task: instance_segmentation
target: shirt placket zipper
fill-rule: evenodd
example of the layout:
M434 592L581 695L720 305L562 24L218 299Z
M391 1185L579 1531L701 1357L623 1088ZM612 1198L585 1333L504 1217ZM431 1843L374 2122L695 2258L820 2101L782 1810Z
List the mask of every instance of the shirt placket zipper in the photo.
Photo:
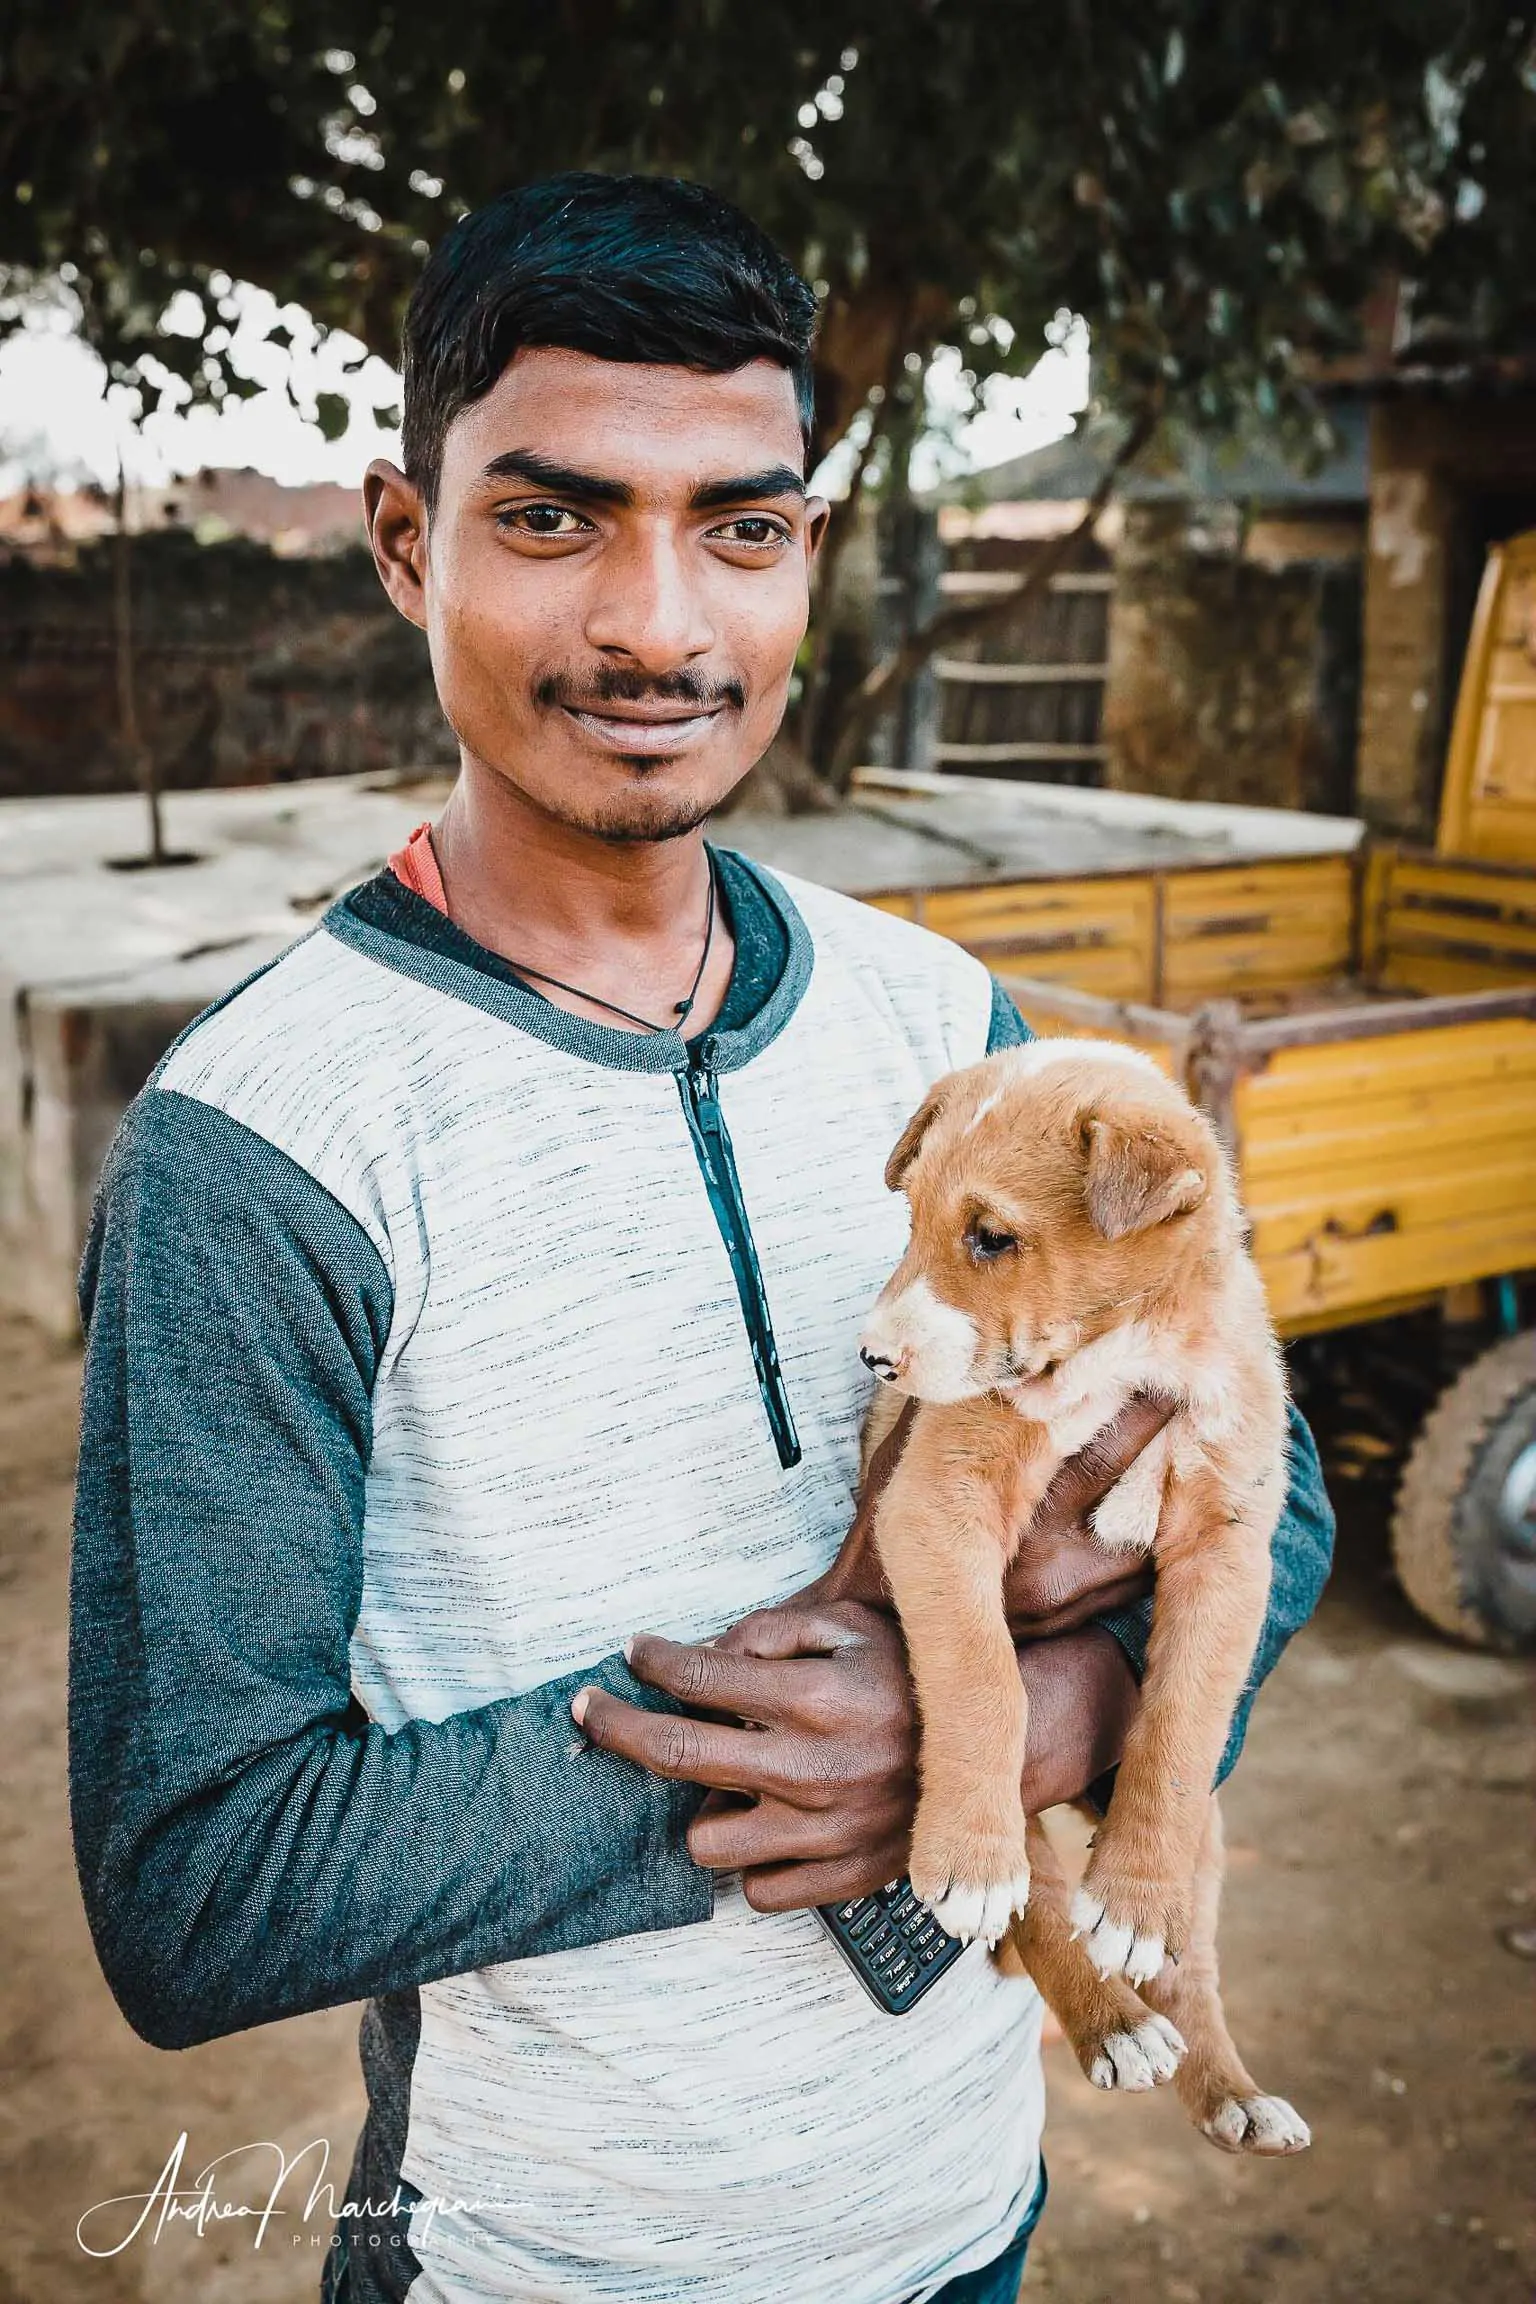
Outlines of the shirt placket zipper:
M787 1469L801 1462L802 1452L780 1364L762 1274L750 1228L730 1138L719 1102L716 1076L707 1061L713 1044L705 1041L701 1053L706 1062L692 1061L677 1077L687 1124L715 1218L730 1260L762 1400L781 1465Z

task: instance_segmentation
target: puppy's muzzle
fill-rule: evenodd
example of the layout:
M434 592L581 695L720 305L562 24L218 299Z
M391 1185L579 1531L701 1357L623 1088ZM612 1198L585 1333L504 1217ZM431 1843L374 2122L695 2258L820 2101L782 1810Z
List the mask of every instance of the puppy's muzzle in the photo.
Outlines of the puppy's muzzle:
M895 1360L861 1346L859 1355L864 1365L881 1381L887 1383L896 1381L904 1371L910 1356L905 1350Z

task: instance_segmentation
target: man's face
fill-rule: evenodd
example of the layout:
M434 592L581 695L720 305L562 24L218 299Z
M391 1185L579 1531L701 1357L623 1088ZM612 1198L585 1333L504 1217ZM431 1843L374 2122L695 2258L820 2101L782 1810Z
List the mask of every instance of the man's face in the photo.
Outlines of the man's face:
M366 494L378 568L396 606L427 631L439 700L466 753L559 823L613 840L659 840L690 830L724 799L769 745L785 709L789 677L808 619L808 574L828 508L804 494L802 437L790 373L764 359L719 376L542 348L520 351L488 395L462 410L447 431L436 505L427 523L415 490L388 464L371 467Z

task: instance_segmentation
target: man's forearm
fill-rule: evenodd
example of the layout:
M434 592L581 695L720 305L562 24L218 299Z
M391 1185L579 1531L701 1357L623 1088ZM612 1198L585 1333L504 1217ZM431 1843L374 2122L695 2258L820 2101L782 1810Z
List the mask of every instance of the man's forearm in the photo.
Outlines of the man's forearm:
M176 2047L289 2015L501 1962L708 1917L711 1883L688 1859L684 1834L701 1796L584 1750L569 1721L569 1697L585 1677L641 1703L656 1702L615 1655L591 1671L438 1720L371 1721L351 1693L351 1647L363 1589L362 1525L373 1375L391 1314L390 1277L360 1228L288 1161L222 1115L171 1095L149 1096L118 1144L86 1271L87 1362L72 1574L69 1694L70 1795L79 1881L102 1967L129 2022L156 2045Z
M1025 1807L1031 1815L1057 1803L1076 1800L1119 1762L1140 1700L1139 1683L1119 1642L1104 1628L1092 1624L1078 1631L1019 1646L1019 1668L1030 1705L1027 1757L1023 1781Z
M388 1735L378 1725L324 1726L254 1757L231 1781L213 1783L168 1810L149 1782L92 1780L80 1735L74 1753L76 1844L82 1889L103 1971L133 2027L159 2047L180 2047L286 2016L417 1985L484 1966L708 1918L712 1884L687 1856L684 1834L701 1795L584 1750L568 1724L569 1697L585 1678L639 1701L654 1702L617 1657L597 1668L443 1722L415 1721Z

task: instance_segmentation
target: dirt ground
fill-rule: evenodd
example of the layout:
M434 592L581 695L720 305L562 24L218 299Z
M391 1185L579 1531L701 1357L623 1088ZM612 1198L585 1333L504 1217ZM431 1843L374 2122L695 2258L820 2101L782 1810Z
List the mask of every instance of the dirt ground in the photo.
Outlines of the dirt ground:
M1536 2096L1532 1971L1502 1940L1536 1920L1536 1854L1530 1834L1529 1674L1521 1666L1460 1652L1419 1628L1389 1583L1379 1522L1361 1487L1344 1486L1340 1566L1317 1621L1297 1640L1265 1694L1226 1804L1233 1859L1223 1943L1233 2025L1262 2084L1293 2098L1313 2124L1314 2149L1293 2163L1257 2165L1224 2158L1187 2129L1174 2102L1097 2098L1062 2047L1050 2049L1049 2204L1024 2294L1076 2304L1526 2304L1536 2263L1527 2121ZM325 2138L338 2195L362 2113L353 2010L332 2011L172 2056L139 2043L118 2015L95 1965L71 1865L65 1789L64 1690L69 1505L77 1360L19 1323L0 1320L0 1563L4 1632L0 1735L4 1764L0 1929L4 2089L0 2104L0 2304L313 2304L328 2217L298 2215L308 2183L295 2178L259 2249L250 2219L126 2239L138 2209L96 2205L151 2190L185 2130L184 2187L216 2156L261 2141L289 2153ZM271 2151L231 2161L219 2197L260 2201L276 2173Z

